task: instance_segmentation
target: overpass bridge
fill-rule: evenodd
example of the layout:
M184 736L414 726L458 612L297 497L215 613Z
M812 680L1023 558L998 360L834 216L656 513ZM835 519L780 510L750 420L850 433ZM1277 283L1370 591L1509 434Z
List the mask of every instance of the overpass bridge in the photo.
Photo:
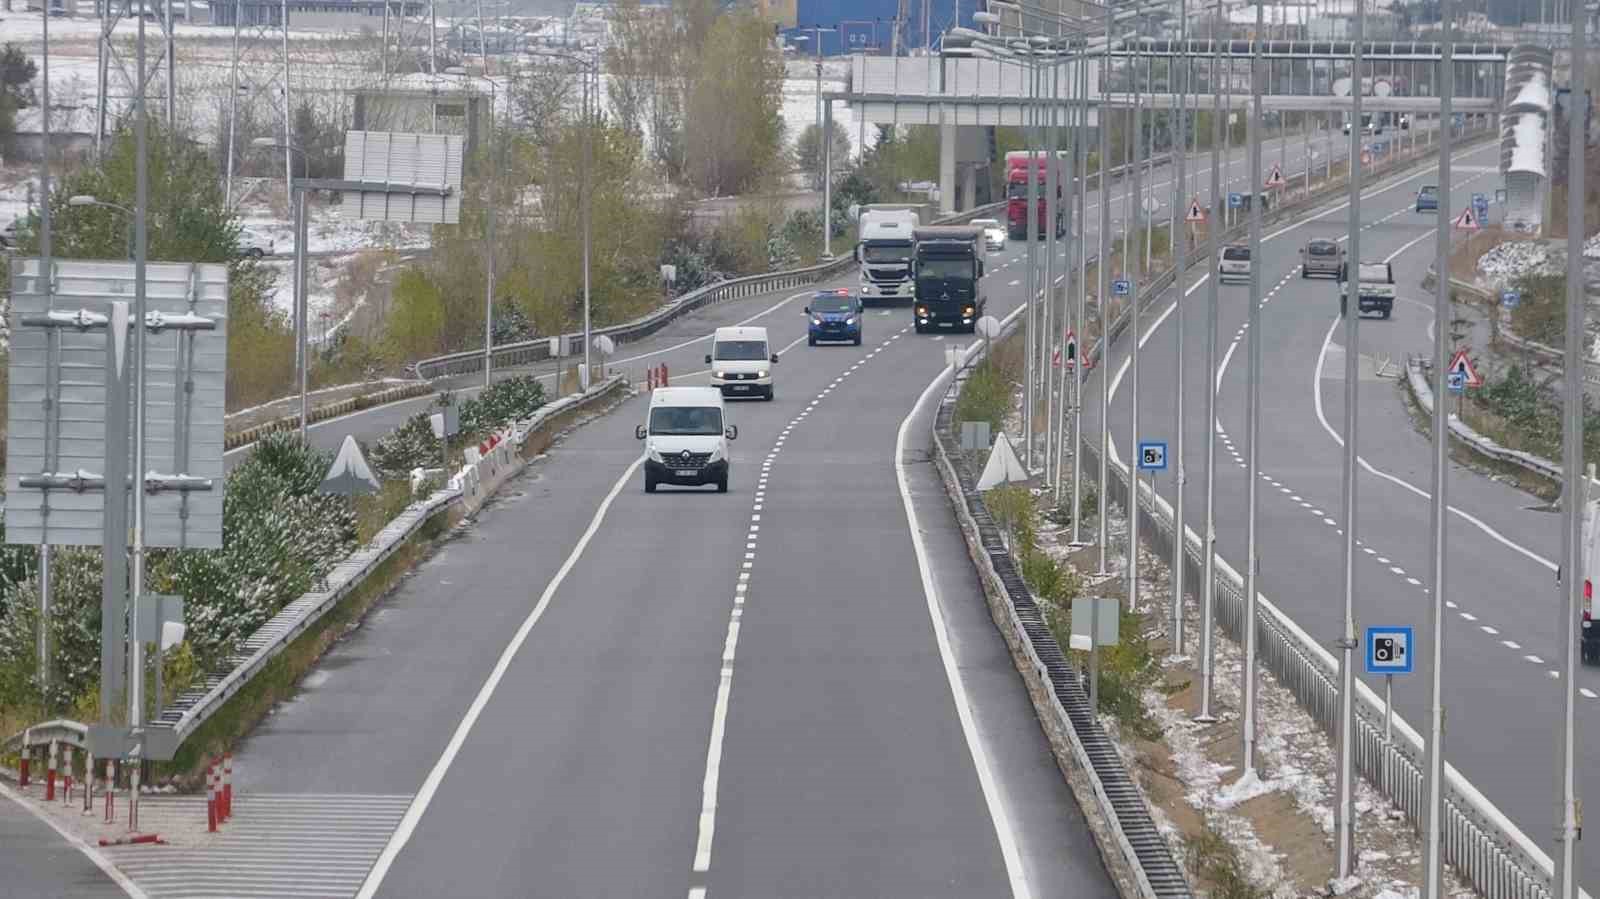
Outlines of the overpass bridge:
M973 204L976 169L987 162L987 145L977 138L977 128L1026 125L1033 109L1076 103L1065 65L1061 68L1059 98L1036 97L1027 72L1015 61L951 54L922 57L854 56L846 90L823 94L829 119L833 102L846 102L859 121L882 125L940 125L940 204L945 213ZM1331 125L1342 121L1351 107L1349 61L1341 52L1354 53L1350 42L1262 41L1266 86L1262 100L1265 110L1325 113ZM1428 43L1368 42L1362 52L1372 51L1363 112L1408 113L1415 118L1437 115L1440 101L1430 94L1438 79L1442 47ZM1175 58L1192 51L1191 100L1204 110L1212 101L1212 51L1223 50L1219 78L1228 108L1238 110L1248 106L1251 41L1145 41L1140 44L1155 55ZM1455 112L1488 116L1498 111L1510 45L1462 44L1456 60ZM1132 49L1113 52L1109 71L1103 58L1088 61L1086 100L1090 127L1098 127L1100 110L1132 107ZM1164 71L1141 96L1149 108L1175 108L1178 99ZM962 171L964 205L957 203L957 175ZM1040 79L1049 94L1050 73Z

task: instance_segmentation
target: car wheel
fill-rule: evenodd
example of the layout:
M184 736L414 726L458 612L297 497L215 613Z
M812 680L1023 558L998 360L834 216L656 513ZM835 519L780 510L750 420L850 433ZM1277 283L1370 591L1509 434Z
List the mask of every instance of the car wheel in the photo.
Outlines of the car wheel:
M262 259L265 253L259 248L252 248L248 250L246 255L253 259Z
M855 346L861 346L863 342L862 336L858 333L855 337L853 342Z
M1302 266L1301 276L1302 280L1309 279L1310 276L1308 271Z
M727 474L723 474L717 481L717 493L727 493L729 486L729 478Z
M652 493L656 492L657 484L656 480L647 473L644 480L644 491L647 493Z
M808 337L808 346L815 347L817 342L815 337Z
M775 398L775 388L769 387L765 393L765 400L769 402L773 401Z
M1381 318L1384 320L1389 320L1391 316L1391 309L1385 309L1381 311Z

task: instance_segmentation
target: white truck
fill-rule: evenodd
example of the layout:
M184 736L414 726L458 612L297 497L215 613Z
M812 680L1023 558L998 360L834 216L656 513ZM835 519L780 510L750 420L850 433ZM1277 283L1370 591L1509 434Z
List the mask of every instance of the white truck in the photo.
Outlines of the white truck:
M879 300L911 300L913 295L911 264L914 242L914 231L920 224L920 215L915 207L907 205L873 204L862 207L858 221L859 238L855 253L860 269L860 295L864 306Z
M1357 280L1358 315L1376 311L1385 319L1390 318L1396 294L1395 282L1392 264L1385 262L1361 262L1358 267ZM1347 314L1348 301L1351 289L1349 274L1350 263L1346 262L1341 268L1339 277L1341 294L1341 316Z

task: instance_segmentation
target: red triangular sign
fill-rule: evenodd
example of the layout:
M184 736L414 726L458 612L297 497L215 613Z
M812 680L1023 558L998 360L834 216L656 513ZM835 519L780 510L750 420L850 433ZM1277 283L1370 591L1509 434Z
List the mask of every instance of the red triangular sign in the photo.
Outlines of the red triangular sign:
M1066 358L1069 364L1073 363L1077 357L1077 343L1074 331L1069 328L1065 336L1065 340Z
M1460 230L1477 230L1480 226L1472 207L1468 206L1454 222L1455 229Z
M1465 386L1474 388L1479 387L1483 384L1483 380L1476 371L1469 359L1465 350L1457 350L1446 369L1450 374L1461 374L1465 379Z
M1265 187L1271 188L1280 187L1285 184L1285 179L1281 171L1281 167L1275 164L1265 183Z
M1197 196L1191 200L1191 203L1188 213L1186 216L1186 222L1193 223L1203 223L1206 219L1205 213L1200 204Z

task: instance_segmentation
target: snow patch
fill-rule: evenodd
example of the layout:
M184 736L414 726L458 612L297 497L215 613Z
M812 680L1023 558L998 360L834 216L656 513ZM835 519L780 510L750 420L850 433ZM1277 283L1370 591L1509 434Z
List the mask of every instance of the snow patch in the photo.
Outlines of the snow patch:
M1542 116L1534 114L1521 114L1511 129L1514 139L1508 172L1532 172L1542 177L1547 175L1544 165L1545 139L1545 123Z

